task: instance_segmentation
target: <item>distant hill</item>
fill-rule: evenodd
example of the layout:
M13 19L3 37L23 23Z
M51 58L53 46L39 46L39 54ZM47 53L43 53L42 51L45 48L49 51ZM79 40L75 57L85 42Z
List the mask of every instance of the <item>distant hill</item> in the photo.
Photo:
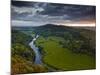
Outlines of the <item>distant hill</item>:
M80 40L84 42L82 45L83 45L82 48L84 53L85 51L87 54L90 53L93 55L95 55L95 46L96 42L95 44L96 40L96 34L95 27L81 27L77 26L79 27L73 26L68 27L70 26L55 25L51 24L47 24L43 26L41 26L34 28L34 31L35 33L45 37L53 36L60 37L64 38L66 40L70 40L74 43L73 41L80 41Z

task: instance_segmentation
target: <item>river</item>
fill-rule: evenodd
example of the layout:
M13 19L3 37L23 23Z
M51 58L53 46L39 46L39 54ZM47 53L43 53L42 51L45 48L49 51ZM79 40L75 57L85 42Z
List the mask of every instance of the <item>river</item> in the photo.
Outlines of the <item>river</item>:
M35 38L34 36L32 40L29 44L29 45L33 50L35 53L35 62L33 63L38 64L42 64L41 58L41 54L38 47L36 47L36 45L34 43L37 39L39 36L40 35L36 35Z
M42 62L42 56L40 52L38 46L37 48L34 42L38 39L36 38L39 38L39 35L35 35L35 38L34 36L32 40L29 44L29 45L33 50L35 53L35 59L34 63L36 64L40 64L43 65L48 68L48 71L51 72L55 71L57 70L47 65Z

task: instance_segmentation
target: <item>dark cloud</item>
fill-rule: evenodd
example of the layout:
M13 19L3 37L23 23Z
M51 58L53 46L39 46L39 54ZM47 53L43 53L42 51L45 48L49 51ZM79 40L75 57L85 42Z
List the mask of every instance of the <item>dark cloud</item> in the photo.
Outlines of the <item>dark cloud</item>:
M77 18L88 17L86 16L90 17L91 17L91 16L95 18L95 6L89 6L75 5L70 5L56 4L48 4L44 9L46 10L39 13L43 15L45 15L56 16L54 15L59 16L68 15L71 17L69 18L74 18L75 20L75 16Z
M31 1L33 2L29 1L31 2L25 1L11 1L11 4L17 7L35 7L33 8L41 7L45 7L45 3L46 4L48 3L36 2Z
M12 4L11 9L12 20L19 20L28 21L32 21L36 22L34 21L42 22L40 21L47 22L59 22L63 21L64 22L66 20L75 21L84 20L88 20L95 19L96 15L96 6L80 5L63 4L52 3L38 2L29 2L25 1L27 2L23 1L12 1L11 4Z
M26 7L24 6L28 7L32 7L33 5L34 4L30 2L20 1L11 1L11 4L18 7Z

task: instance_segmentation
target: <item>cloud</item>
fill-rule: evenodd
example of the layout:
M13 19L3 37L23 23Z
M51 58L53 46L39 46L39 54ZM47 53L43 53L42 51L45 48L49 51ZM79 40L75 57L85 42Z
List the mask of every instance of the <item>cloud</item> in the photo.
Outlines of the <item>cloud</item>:
M81 19L86 17L86 19L88 15L88 18L91 18L91 15L94 19L95 17L95 6L89 6L75 5L67 5L63 4L65 5L55 4L48 4L47 7L46 6L44 10L46 11L39 12L43 15L47 15L54 16L62 16L66 15L70 18L68 19L79 19L77 18ZM69 18L64 18L67 19Z
M48 24L45 22L41 22L29 21L17 20L12 20L11 23L13 26L38 26Z
M11 10L12 8L12 16L16 16L20 17L24 16L22 17L26 16L30 16L29 15L33 16L34 15L38 13L36 12L40 12L44 10L45 9L40 8L36 8L32 7L28 8L30 7L20 7L12 6Z
M12 19L23 20L38 21L36 20L40 21L53 20L58 20L66 18L66 16L69 17L66 15L61 16L57 16L55 15L56 16L51 16L47 14L46 16L46 14L44 15L38 13L44 11L44 9L40 7L35 8L33 7L20 7L12 6Z
M64 24L66 23L78 21L95 19L96 13L95 14L96 10L96 7L94 6L78 5L61 4L51 3L35 2L30 2L18 1L12 1L11 10L12 8L11 13L11 15L13 23L11 24L16 25L14 24L19 25L33 25L32 23L36 24L34 25L38 24L37 25L49 23L58 24ZM37 22L39 23L36 23Z

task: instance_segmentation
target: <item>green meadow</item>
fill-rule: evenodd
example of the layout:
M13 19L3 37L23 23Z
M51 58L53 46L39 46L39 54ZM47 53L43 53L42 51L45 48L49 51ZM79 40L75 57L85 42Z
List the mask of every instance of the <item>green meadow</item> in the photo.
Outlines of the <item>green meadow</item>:
M95 69L95 58L86 54L76 53L72 52L70 49L66 48L63 47L59 42L63 41L67 41L63 39L64 38L52 36L45 38L41 36L37 39L36 44L38 47L42 47L42 51L43 53L42 58L43 56L43 62L46 64L48 64L48 66L52 66L52 67L57 69L60 70L78 70L91 69Z

